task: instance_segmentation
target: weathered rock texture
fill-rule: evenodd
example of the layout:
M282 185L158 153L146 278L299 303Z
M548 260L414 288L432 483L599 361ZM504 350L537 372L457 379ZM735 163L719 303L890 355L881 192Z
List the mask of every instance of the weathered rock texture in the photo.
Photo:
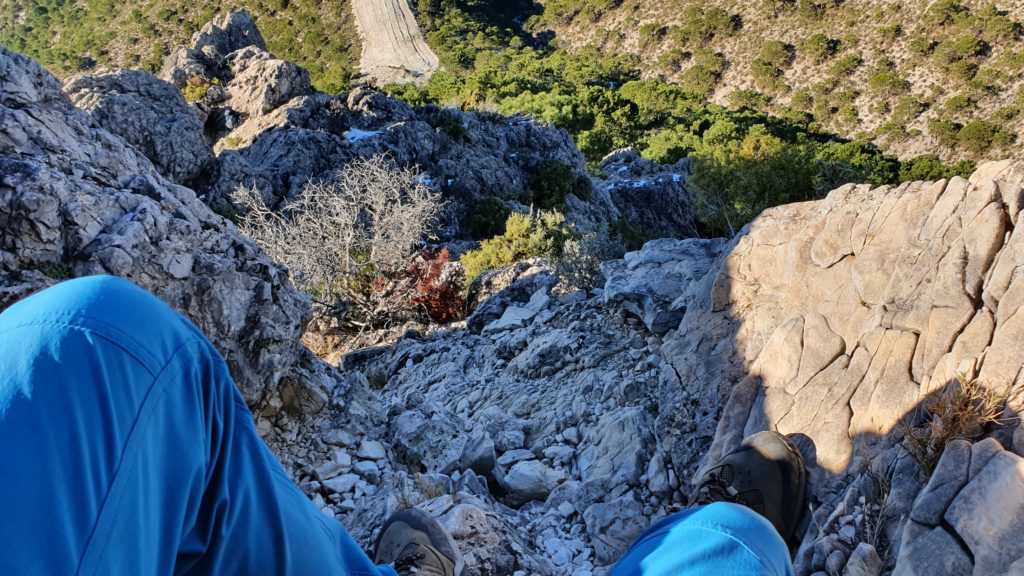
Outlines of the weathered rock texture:
M366 542L373 533L365 531L408 491L428 500L432 490L414 488L418 474L501 517L528 544L515 565L546 557L551 573L601 573L619 557L640 530L682 502L701 465L713 461L751 432L772 428L794 436L810 466L811 480L804 540L794 560L797 573L999 573L1020 568L1018 513L1024 505L1017 425L1021 366L1017 292L1024 290L1019 274L1018 233L1024 171L1017 163L984 164L972 178L892 187L843 186L822 201L771 208L732 241L654 241L619 262L607 263L608 281L603 291L551 297L548 286L533 280L543 271L510 270L496 295L484 300L471 332L458 327L420 339L405 339L348 363L347 368L371 374L401 420L414 418L437 439L414 445L419 453L434 445L433 453L397 463L375 497L352 502L347 524ZM953 442L930 481L903 442L899 424L922 425L924 401L954 389L957 376L977 379L984 387L1010 396L1003 425L972 432L986 440ZM461 449L447 453L442 437Z
M69 79L64 88L75 106L88 112L100 126L112 133L123 138L148 158L164 176L186 186L196 185L211 174L214 166L214 158L211 148L203 139L201 122L177 88L145 72L134 70L102 71Z
M1022 200L1020 164L998 163L984 165L970 178L870 190L867 186L843 186L821 201L779 207L766 211L729 245L710 273L687 289L688 306L677 332L667 337L662 352L671 369L662 371L658 436L679 469L690 469L698 452L692 448L714 439L702 462L708 464L737 445L745 434L766 428L799 435L813 462L812 487L819 527L844 500L849 515L858 496L867 496L866 475L881 476L899 498L889 500L890 511L907 514L918 487L915 467L898 443L900 422L917 423L921 401L950 387L958 375L977 379L988 389L1011 395L1009 410L1017 413L1022 364L1020 307L1024 281L1019 272L1022 234L1016 231ZM809 535L799 568L806 572L825 569L825 555L812 555L816 537ZM971 548L975 564L986 567L985 550ZM992 490L1017 498L994 483ZM999 437L1009 444L1009 432L1004 428ZM890 536L898 549L897 529Z
M309 317L309 299L295 290L283 268L267 259L259 248L197 199L194 192L160 176L151 162L121 138L100 127L92 117L74 107L55 78L27 58L0 48L0 281L4 305L66 277L100 274L118 275L138 283L189 317L210 337L226 359L246 399L252 404L277 391L279 383L302 382L291 386L303 398L326 383L329 371L306 351L297 340Z

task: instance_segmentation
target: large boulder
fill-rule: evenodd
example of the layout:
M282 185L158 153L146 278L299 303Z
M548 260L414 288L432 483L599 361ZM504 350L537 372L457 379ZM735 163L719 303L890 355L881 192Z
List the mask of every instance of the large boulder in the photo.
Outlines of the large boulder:
M285 269L269 260L257 246L198 200L194 192L162 177L151 162L125 140L100 127L89 115L73 106L57 79L27 58L0 47L0 225L0 292L12 295L5 304L64 278L96 274L112 274L126 278L149 290L194 321L221 351L246 399L253 404L275 392L282 379L300 387L327 388L334 379L333 372L306 353L298 339L309 317L309 300L292 286Z
M213 152L203 137L203 126L193 108L189 106L178 89L148 73L136 70L117 70L94 73L72 77L65 84L65 91L77 107L88 112L100 126L130 143L153 163L161 174L183 185L190 186L200 183L211 174L214 166Z
M469 438L463 422L447 411L428 405L402 412L392 423L392 436L394 440L394 449L399 460L412 468L427 472L451 473L460 467L463 453Z
M588 433L585 443L579 455L580 474L583 481L599 482L608 487L637 484L646 470L651 446L650 429L652 423L650 417L642 408L632 407L603 415Z
M519 262L507 267L486 271L473 281L469 289L468 304L473 313L467 318L467 325L473 332L479 332L490 323L501 318L510 306L525 306L540 291L549 290L557 284L558 280L547 260L532 259Z
M224 74L225 61L229 54L243 48L251 46L266 51L265 41L246 10L239 10L218 16L193 35L189 46L176 48L166 57L159 75L163 79L180 88L184 87L192 78L209 79L217 78Z
M945 451L930 481L914 503L909 523L904 532L896 574L921 574L932 568L948 573L955 569L958 573L997 574L1015 573L1024 567L1024 547L1019 536L1024 530L1024 459L1014 453L1006 451L994 440L990 438L974 445L962 440L954 440Z
M622 260L602 262L602 271L605 277L604 296L608 302L620 304L624 310L640 318L651 332L662 334L678 326L692 297L686 290L706 274L727 243L723 239L700 240L695 239L683 240L662 239L646 243L639 251L627 253Z
M232 70L233 76L231 81L226 87L231 108L248 115L266 114L288 102L293 98L310 94L312 90L309 72L295 64L274 58L268 52L250 46L229 54L227 61Z
M853 504L842 504L850 492L843 489L881 457L903 451L901 426L927 425L921 406L931 398L956 391L958 379L973 380L999 396L1022 386L1024 325L1018 312L1024 299L1023 257L1024 235L1017 230L1024 198L1020 165L1008 162L981 166L972 177L877 188L849 184L831 192L824 200L770 208L733 239L703 277L689 285L684 317L664 341L657 429L659 444L669 453L676 469L693 469L713 463L753 431L771 429L794 436L806 450L811 467L811 495L821 503L815 516L847 516ZM902 503L917 472L900 464L883 474ZM946 526L922 524L930 531L923 549L958 550L944 545L957 539ZM1006 441L1017 425L1009 419L1006 427L991 432ZM1012 414L1021 412L1019 395L1011 395L1006 407ZM825 539L807 540L803 551L812 556ZM945 492L934 493L930 510L940 509ZM826 566L823 558L801 565L812 571ZM1002 557L986 565L998 571L1008 566ZM916 513L921 519L935 517L923 508ZM1012 489L1005 508L1016 506ZM900 541L899 522L890 537ZM963 523L964 537L975 528Z
M698 227L687 184L691 171L690 158L685 158L672 165L661 164L642 158L633 147L611 153L602 160L600 170L604 178L595 181L595 186L605 192L618 210L620 217L628 224L648 237L659 238L680 238L698 235Z

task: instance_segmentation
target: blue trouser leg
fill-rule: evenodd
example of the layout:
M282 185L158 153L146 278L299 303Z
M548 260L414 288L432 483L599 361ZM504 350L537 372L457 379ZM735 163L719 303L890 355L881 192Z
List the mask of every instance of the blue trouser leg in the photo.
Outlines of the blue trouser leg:
M257 435L250 413L232 381L222 358L197 328L154 297L126 281L108 277L93 277L65 282L19 302L0 315L0 574L255 574L364 575L395 574L391 568L376 568L337 522L319 512L289 478Z
M648 528L615 567L612 576L654 576L699 575L718 576L722 575L741 576L767 575L792 576L793 572L788 550L780 535L767 520L747 507L731 503L720 502L685 510L665 518Z

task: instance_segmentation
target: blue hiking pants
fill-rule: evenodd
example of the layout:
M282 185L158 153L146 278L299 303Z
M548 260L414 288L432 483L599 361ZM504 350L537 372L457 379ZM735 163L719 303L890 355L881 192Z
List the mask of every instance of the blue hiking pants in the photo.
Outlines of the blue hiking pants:
M65 282L21 301L0 314L0 574L146 575L151 574L396 575L390 567L376 567L339 524L318 511L293 483L258 436L249 411L231 379L223 359L196 327L152 296L128 282L110 277L91 277ZM770 524L751 510L733 504L716 504L675 514L650 527L616 567L614 575L735 574L792 574L785 545Z
M687 509L662 519L648 528L615 567L612 576L668 576L672 575L703 576L793 576L793 571L789 553L785 542L769 521L748 507L726 502L719 502L708 505Z
M159 574L394 575L393 569L376 567L336 521L323 515L293 483L258 436L250 412L231 379L223 359L196 327L151 295L124 280L108 277L91 277L65 282L18 302L0 315L0 574L154 575Z

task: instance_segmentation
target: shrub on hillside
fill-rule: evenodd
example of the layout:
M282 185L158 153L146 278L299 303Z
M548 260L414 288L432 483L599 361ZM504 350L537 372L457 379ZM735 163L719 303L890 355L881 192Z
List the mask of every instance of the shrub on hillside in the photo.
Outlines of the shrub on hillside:
M219 80L215 78L211 80L206 80L199 77L193 77L188 80L186 84L182 89L183 96L187 102L192 103L197 102L205 98L212 86L219 84Z
M502 199L494 197L490 197L476 203L470 208L462 226L463 233L470 238L476 240L487 238L503 233L506 221L511 211Z
M560 258L565 241L573 236L573 232L561 213L553 211L539 211L528 214L512 213L505 222L505 233L483 241L479 249L464 253L458 261L465 267L465 286L468 287L483 271L504 267L529 258Z
M826 192L848 182L856 182L867 183L877 186L897 181L900 163L895 157L884 154L874 145L866 142L831 142L818 147L814 157L816 161L827 164L842 164L850 167L850 174L847 179L840 181L823 181L819 178L816 186L818 190Z
M745 108L753 110L764 110L768 108L772 101L770 97L760 92L752 90L741 89L730 93L729 98L730 105L736 108Z
M450 261L449 251L445 248L440 250L424 250L414 257L406 269L406 274L415 291L410 300L410 305L415 309L422 310L423 315L431 321L442 324L458 320L464 315L465 307L463 288L465 273L463 268Z
M830 69L831 75L837 78L846 78L855 72L863 63L863 59L858 54L847 54L834 63Z
M1013 140L1012 135L996 124L983 120L974 120L964 125L957 133L957 142L963 147L974 154L978 154L988 151L992 148L999 148L1010 144Z
M655 133L648 138L642 156L653 161L664 164L672 164L692 153L693 147L693 139L688 135L676 130L667 129Z
M938 118L932 118L928 120L928 131L938 142L941 146L948 147L956 146L957 135L961 127L961 125L951 121Z
M957 176L968 177L975 169L975 163L971 161L962 161L954 165L943 164L935 154L925 154L905 161L901 164L899 176L901 181L932 181Z
M801 44L800 51L807 57L817 63L820 63L834 56L838 48L838 42L831 39L823 33L818 33L809 37Z
M349 162L332 181L310 181L297 198L275 210L267 206L257 190L239 189L247 212L239 220L239 228L258 243L271 258L287 266L297 287L329 306L347 308L346 322L355 327L386 325L405 318L411 309L411 301L417 297L415 282L407 274L410 259L418 252L417 246L429 233L444 205L439 196L423 184L415 171L396 167L383 156Z
M733 141L726 145L705 147L694 155L694 172L690 180L695 192L695 205L700 221L710 234L731 236L764 209L778 204L814 198L812 183L816 174L812 147L807 143L789 144L770 134L762 127L755 126L740 142Z
M561 255L554 262L555 271L559 279L558 289L563 292L570 292L578 290L588 290L604 282L604 278L599 265L604 261L620 258L625 251L622 242L609 233L608 226L602 226L596 231L567 239L563 246Z
M589 200L591 193L591 184L589 178L583 175L576 174L572 166L557 160L549 159L542 162L537 170L532 176L529 187L529 200L531 205L542 210L562 209L565 204L565 200L568 195L572 194L583 200Z

